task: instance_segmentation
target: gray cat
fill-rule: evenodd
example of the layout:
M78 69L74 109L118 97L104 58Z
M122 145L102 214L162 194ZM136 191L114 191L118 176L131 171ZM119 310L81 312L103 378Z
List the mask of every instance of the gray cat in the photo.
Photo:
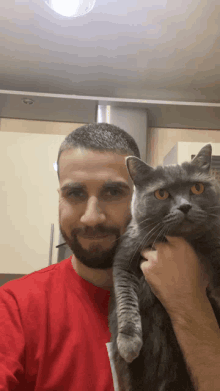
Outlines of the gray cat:
M185 361L174 332L170 318L163 306L152 292L140 269L141 251L159 242L166 241L165 236L177 236L184 237L192 246L209 274L211 283L207 289L207 295L213 308L217 321L220 326L220 303L219 299L220 283L220 194L218 182L209 175L212 149L210 143L200 150L198 154L190 163L186 162L180 165L160 166L154 169L136 157L127 157L126 162L127 168L135 186L131 207L132 219L125 234L123 235L114 260L113 271L114 286L110 308L109 326L112 336L113 354L119 385L119 391L192 391L197 388L192 383L190 374L187 370Z

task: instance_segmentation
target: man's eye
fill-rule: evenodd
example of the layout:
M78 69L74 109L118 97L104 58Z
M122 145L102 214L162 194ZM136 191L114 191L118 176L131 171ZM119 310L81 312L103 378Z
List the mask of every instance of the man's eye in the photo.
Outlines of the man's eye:
M108 188L110 189L106 189L104 192L104 195L108 196L112 196L115 197L123 195L123 194L122 190L121 190L117 188Z
M84 192L80 190L72 190L67 193L67 197L76 198L85 198L86 196Z

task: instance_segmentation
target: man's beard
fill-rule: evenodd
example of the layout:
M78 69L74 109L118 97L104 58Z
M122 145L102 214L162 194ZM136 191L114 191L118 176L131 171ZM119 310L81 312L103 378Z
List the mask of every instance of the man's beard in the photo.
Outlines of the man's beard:
M92 229L90 227L81 229L76 229L71 232L71 238L67 237L67 236L60 226L60 230L64 239L78 260L86 266L95 269L107 269L111 268L113 264L113 260L119 243L120 234L120 230L117 228L108 228L101 226L96 226L96 228ZM115 236L115 240L113 245L110 249L106 250L102 250L101 245L96 243L95 243L87 250L82 247L78 240L77 235L78 233L87 234L91 236L100 234L104 235L107 234Z

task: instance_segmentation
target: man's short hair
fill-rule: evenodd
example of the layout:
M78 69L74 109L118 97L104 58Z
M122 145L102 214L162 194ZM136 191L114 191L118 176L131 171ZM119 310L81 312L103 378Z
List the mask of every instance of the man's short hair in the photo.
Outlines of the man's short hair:
M59 160L61 155L63 151L73 149L79 148L103 152L107 151L111 151L120 154L126 154L131 156L135 156L140 158L140 152L138 147L133 137L125 131L117 126L105 123L94 123L85 125L78 128L70 133L61 144L58 154L57 163L57 172L59 180Z

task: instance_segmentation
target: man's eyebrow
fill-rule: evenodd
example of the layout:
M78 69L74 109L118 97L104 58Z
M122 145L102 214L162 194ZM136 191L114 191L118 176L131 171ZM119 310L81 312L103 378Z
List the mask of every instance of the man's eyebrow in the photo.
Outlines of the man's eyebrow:
M101 186L102 190L107 188L114 187L114 188L116 187L130 191L130 188L128 184L122 181L107 181ZM86 186L83 184L79 182L71 182L69 183L68 183L63 186L62 185L61 191L63 192L67 190L74 189L82 189L86 190Z
M86 186L79 182L72 182L70 183L65 184L67 185L62 186L61 191L63 192L67 190L74 189L86 189Z

